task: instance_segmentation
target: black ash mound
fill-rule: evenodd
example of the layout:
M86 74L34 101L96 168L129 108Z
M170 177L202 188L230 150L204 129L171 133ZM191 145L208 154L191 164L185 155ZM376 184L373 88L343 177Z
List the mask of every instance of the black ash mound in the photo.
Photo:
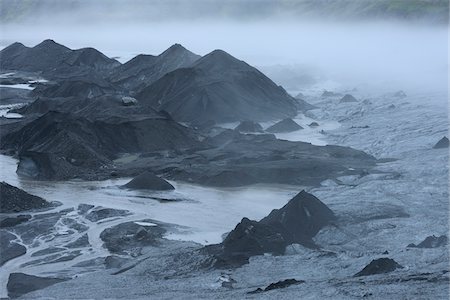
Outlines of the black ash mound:
M243 121L234 129L237 131L244 133L261 133L263 132L263 128L262 127L259 123L246 120L248 121Z
M256 255L262 255L265 253L271 253L275 255L284 255L285 247L291 244L296 243L312 248L317 248L312 239L319 231L322 228L333 223L336 219L335 215L327 206L314 196L304 191L302 191L280 209L273 210L269 215L258 222L243 218L233 231L232 230L221 244L214 245L203 248L213 255L216 260L215 264L217 267L238 266L247 263L249 258Z
M169 73L136 95L137 99L160 110L167 110L176 120L188 122L195 122L213 120L217 122L230 122L242 120L260 121L295 116L297 108L295 99L287 94L285 90L274 83L258 70L220 50L216 50L196 61L191 67L178 69Z
M447 148L449 147L449 140L448 138L444 136L443 138L436 143L433 147L434 149Z
M365 267L359 272L354 275L354 277L366 276L378 274L389 273L394 271L398 269L404 268L394 260L389 258L378 258L380 259L373 260Z
M267 132L274 133L280 133L297 131L298 130L303 129L303 127L298 124L293 120L291 118L287 118L281 121L280 121L266 129Z

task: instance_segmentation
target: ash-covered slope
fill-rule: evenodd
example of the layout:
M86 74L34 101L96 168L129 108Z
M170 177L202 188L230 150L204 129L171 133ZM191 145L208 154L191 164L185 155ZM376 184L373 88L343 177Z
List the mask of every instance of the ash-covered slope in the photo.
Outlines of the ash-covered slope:
M20 43L15 43L7 47L0 51L0 70L17 70L24 71L41 72L50 78L57 77L67 77L71 74L75 74L87 69L103 72L108 71L120 65L118 61L109 58L97 50L92 48L85 48L74 50L59 44L52 40L48 39L33 47L27 47Z
M237 59L222 50L216 50L196 61L190 68L181 68L169 73L136 95L139 100L159 110L167 110L176 120L186 122L199 123L211 120L218 122L226 122L246 120L260 121L290 117L295 115L297 110L295 99L288 95L284 89L278 86L263 74L246 63Z
M146 55L141 54L135 57L126 63L116 68L110 78L111 81L129 90L138 91L154 82L162 77L166 74L179 68L188 67L201 57L189 51L179 44L174 44L158 56Z
M95 118L90 120L80 114L73 114L51 111L20 129L12 132L3 137L1 143L1 148L16 152L20 159L18 173L39 179L52 179L56 180L80 177L85 178L102 169L112 167L112 160L116 158L119 153L137 153L161 150L192 148L198 145L197 137L187 128L162 115L156 116L144 115L139 118L114 116L104 116L103 120Z

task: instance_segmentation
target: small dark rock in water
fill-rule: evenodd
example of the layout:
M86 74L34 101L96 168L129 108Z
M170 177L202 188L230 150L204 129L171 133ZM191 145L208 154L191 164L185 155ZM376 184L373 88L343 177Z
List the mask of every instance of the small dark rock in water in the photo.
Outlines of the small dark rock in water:
M372 260L369 265L368 265L362 270L354 275L354 277L365 276L387 273L392 272L397 269L399 268L403 268L403 266L399 265L395 260L388 258L379 258L381 259Z
M347 94L345 95L341 98L339 103L358 102L356 98L353 96L349 94Z
M11 273L7 284L8 296L11 298L16 298L27 293L47 287L54 284L68 280L68 279L57 278L41 277L26 274L22 273Z
M249 292L249 294L254 294L262 292L270 291L271 290L289 287L289 286L299 284L306 282L302 280L291 279L287 279L285 280L279 281L275 283L271 283L270 285L263 289L259 288L253 291Z
M274 133L290 132L302 129L304 128L291 119L287 118L273 125L266 129L267 132Z
M19 244L15 242L13 242L16 238L17 237L13 234L9 232L4 230L0 230L0 266L2 265L6 262L12 259L25 254L26 252L26 248L22 245Z
M52 204L41 198L37 196L32 195L16 187L12 186L5 182L0 182L0 213L11 213L18 212L35 209L39 209L46 208L52 206Z
M6 217L2 219L0 219L0 228L3 228L12 227L19 224L23 223L31 219L31 215L20 215L16 216Z
M320 125L316 122L312 122L307 126L312 127L317 127Z
M428 236L425 240L418 244L410 244L406 247L417 248L435 248L447 245L448 244L448 240L447 236L444 235L437 237L433 235L434 236Z
M237 131L245 133L264 132L262 126L258 123L251 121L243 121L234 129Z
M443 138L436 143L433 147L433 149L446 148L450 147L449 146L449 140L448 138L444 136Z
M123 187L131 189L135 189L142 190L140 189L153 190L173 190L175 189L170 183L163 179L150 172L144 172L136 177L126 184Z
M309 193L302 191L292 199L282 208L273 210L270 214L259 222L243 218L233 231L231 231L222 243L205 247L204 249L215 257L216 261L216 267L233 266L239 266L247 263L250 257L267 253L278 255L284 254L286 246L295 243L312 248L317 248L312 239L321 228L332 223L335 219L334 213L324 204L318 199Z

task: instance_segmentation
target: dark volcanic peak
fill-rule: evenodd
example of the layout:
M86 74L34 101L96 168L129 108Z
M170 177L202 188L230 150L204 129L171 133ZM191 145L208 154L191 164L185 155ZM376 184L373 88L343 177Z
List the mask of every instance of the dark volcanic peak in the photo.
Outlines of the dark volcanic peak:
M7 70L13 70L39 72L43 72L45 77L53 79L63 77L69 77L75 74L79 74L88 70L93 70L97 72L109 70L121 64L115 60L109 58L97 50L92 48L86 48L74 50L48 39L31 48L21 45L23 44L15 43L0 51L0 69Z
M141 101L159 110L166 110L178 121L197 123L211 120L217 122L231 122L243 120L264 121L289 117L295 115L297 109L295 99L288 95L284 89L278 86L263 74L246 63L235 58L222 50L215 50L197 61L189 68L181 68L169 73L140 92L135 96Z
M191 52L179 44L174 44L158 56L146 55L141 54L137 56L121 66L115 69L110 77L111 81L115 82L129 90L137 92L161 78L166 74L179 68L187 67L200 58L200 56Z

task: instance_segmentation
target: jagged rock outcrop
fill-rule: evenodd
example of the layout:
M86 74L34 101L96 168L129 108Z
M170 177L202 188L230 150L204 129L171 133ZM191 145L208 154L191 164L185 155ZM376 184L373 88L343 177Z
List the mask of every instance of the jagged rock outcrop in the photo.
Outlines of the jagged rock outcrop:
M245 120L260 121L290 117L296 114L296 100L292 97L282 88L278 86L256 69L221 50L216 50L196 61L191 67L178 69L169 73L140 92L135 96L139 101L147 104L159 110L165 110L171 114L175 120L193 123L203 121L212 120L218 123Z
M264 289L260 288L258 288L255 290L247 293L250 294L255 294L272 290L276 289L285 288L294 285L300 284L306 282L302 280L290 279L285 279L287 280L283 280L273 283L272 283L265 288Z
M289 118L288 118L281 121L280 121L266 129L267 132L274 133L280 133L297 131L298 130L303 129L303 127L298 124L293 120Z
M410 244L406 247L417 248L435 248L447 245L448 243L448 237L444 235L440 236L437 237L433 235L434 236L429 236L424 239L426 240L424 240L418 244Z
M286 246L296 243L312 248L317 248L312 239L318 232L322 228L333 223L336 219L334 214L327 206L314 196L304 191L302 191L280 209L273 210L269 215L258 222L244 218L228 235L221 244L214 245L205 247L204 250L214 256L216 267L237 266L247 263L249 258L256 255L261 255L265 253L271 253L275 255L280 255L284 253Z

